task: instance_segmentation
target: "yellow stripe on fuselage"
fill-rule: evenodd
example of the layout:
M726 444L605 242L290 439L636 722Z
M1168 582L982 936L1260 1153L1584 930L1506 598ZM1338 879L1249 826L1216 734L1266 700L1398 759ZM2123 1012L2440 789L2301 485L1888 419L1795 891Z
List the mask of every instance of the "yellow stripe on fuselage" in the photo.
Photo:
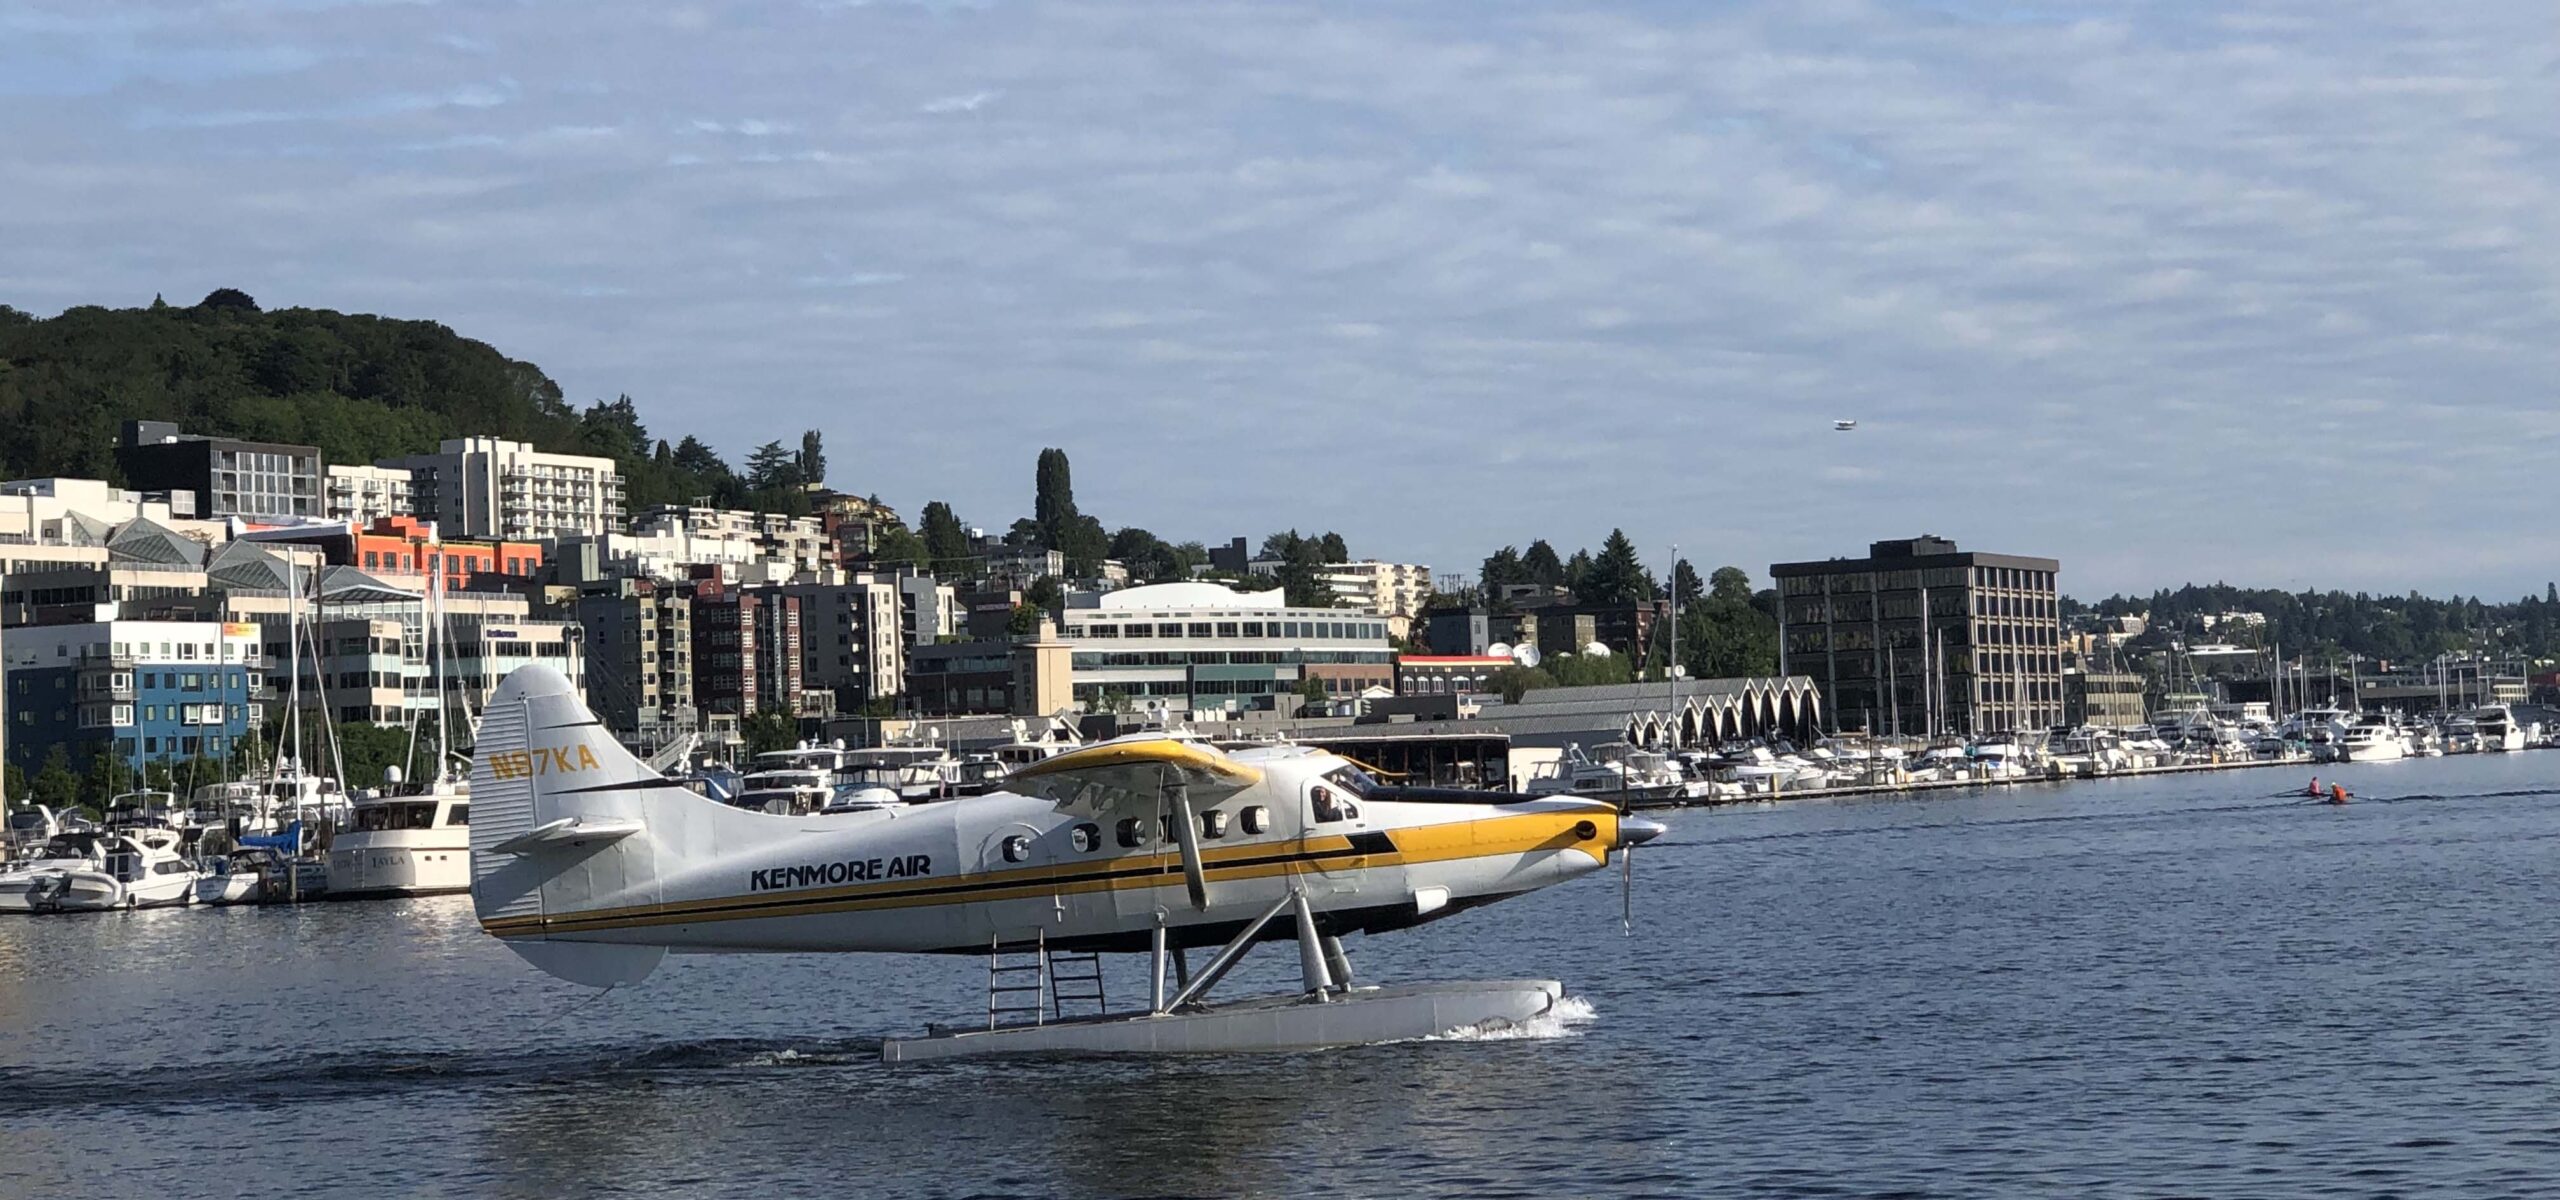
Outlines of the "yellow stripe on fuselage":
M1172 886L1180 881L1179 859L1168 851L1093 861L960 876L628 907L556 916L525 916L482 921L485 931L500 936L590 932L772 917L953 905ZM1617 835L1614 812L1542 812L1384 830L1397 847L1392 853L1358 853L1344 835L1226 847L1203 852L1209 882L1260 879L1308 870L1358 870L1523 854L1537 850L1577 849L1604 864ZM1582 839L1577 828L1586 821L1594 825L1593 837ZM1288 860L1221 866L1289 854ZM1128 872L1092 878L1097 871Z

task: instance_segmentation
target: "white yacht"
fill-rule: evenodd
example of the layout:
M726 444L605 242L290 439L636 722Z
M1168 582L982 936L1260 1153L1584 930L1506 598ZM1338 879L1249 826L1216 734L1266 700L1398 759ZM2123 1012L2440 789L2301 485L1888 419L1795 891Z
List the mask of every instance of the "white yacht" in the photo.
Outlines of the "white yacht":
M2526 749L2526 734L2507 705L2486 705L2469 714L2475 730L2478 749L2483 752L2514 752Z
M25 913L34 911L34 901L39 890L49 894L55 881L68 872L102 870L109 835L99 830L56 832L26 858L0 864L0 913Z
M2344 762L2375 762L2399 760L2407 756L2408 745L2400 730L2386 717L2380 714L2365 714L2349 727L2339 743L2339 757Z
M908 804L951 797L960 779L960 761L941 748L933 746L888 746L850 753L838 779L841 783L874 785L895 791Z
M448 771L432 784L414 793L368 796L353 804L353 828L338 831L327 854L327 898L335 900L459 893L470 889L469 782ZM396 768L387 773L391 784L398 784Z
M194 902L197 865L183 855L179 831L164 826L130 825L106 833L103 859L99 868L65 871L53 877L48 886L40 882L29 896L35 912L74 912L183 906Z
M1688 778L1663 755L1639 749L1626 741L1601 744L1588 754L1577 745L1569 745L1561 759L1542 767L1525 785L1529 795L1576 795L1602 798L1669 799L1680 797Z
M836 774L845 766L846 752L839 746L824 746L807 743L793 749L772 751L757 755L727 802L737 807L781 815L803 815L823 809L836 794Z

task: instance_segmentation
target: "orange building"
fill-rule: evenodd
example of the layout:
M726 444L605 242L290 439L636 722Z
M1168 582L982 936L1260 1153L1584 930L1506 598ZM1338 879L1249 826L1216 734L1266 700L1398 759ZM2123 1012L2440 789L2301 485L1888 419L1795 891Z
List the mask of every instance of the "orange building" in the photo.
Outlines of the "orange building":
M367 571L406 574L424 574L442 569L448 587L461 588L472 575L484 574L530 578L543 566L543 547L535 542L438 540L433 524L410 516L390 516L352 532L351 564Z

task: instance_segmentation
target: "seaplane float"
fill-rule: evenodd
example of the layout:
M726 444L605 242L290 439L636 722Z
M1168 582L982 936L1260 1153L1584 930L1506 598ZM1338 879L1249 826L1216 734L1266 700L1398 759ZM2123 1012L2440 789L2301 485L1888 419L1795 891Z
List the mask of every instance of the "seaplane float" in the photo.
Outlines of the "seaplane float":
M1230 752L1162 733L1092 744L1022 767L990 794L863 811L788 816L733 807L699 796L623 751L557 670L532 664L507 677L483 715L472 781L472 892L481 927L541 970L585 987L636 985L671 952L863 952L985 955L989 964L988 1017L883 1043L888 1062L1006 1053L1119 1054L1307 1050L1399 1040L1531 1021L1564 995L1552 979L1356 985L1342 938L1399 930L1600 871L1663 828L1598 799L1382 787L1351 760L1310 747L1272 746ZM1258 942L1295 941L1304 986L1296 993L1212 1002L1211 991ZM1148 954L1147 1004L1114 1013L1103 1003L1100 954Z

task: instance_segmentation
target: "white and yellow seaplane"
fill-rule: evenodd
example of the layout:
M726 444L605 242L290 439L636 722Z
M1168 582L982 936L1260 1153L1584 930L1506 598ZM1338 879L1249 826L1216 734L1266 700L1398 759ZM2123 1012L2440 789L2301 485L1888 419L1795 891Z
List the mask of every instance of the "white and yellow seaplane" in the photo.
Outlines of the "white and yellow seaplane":
M1597 871L1663 827L1600 800L1381 787L1349 759L1306 747L1274 746L1231 752L1161 734L1095 744L1019 769L993 794L864 811L789 817L725 806L661 776L620 748L556 670L530 665L508 676L483 717L472 785L472 889L481 926L545 972L590 987L637 984L670 952L873 952L989 955L988 1020L885 1043L891 1062L981 1053L1131 1053L1309 1049L1396 1040L1534 1019L1562 997L1561 984L1538 979L1355 987L1341 937L1401 929ZM1208 994L1257 941L1295 938L1304 982L1300 993L1212 1003ZM1153 976L1144 1010L1103 1012L1100 952L1148 952ZM1211 947L1217 952L1194 971L1186 951ZM1080 999L1093 1015L1062 1013Z

